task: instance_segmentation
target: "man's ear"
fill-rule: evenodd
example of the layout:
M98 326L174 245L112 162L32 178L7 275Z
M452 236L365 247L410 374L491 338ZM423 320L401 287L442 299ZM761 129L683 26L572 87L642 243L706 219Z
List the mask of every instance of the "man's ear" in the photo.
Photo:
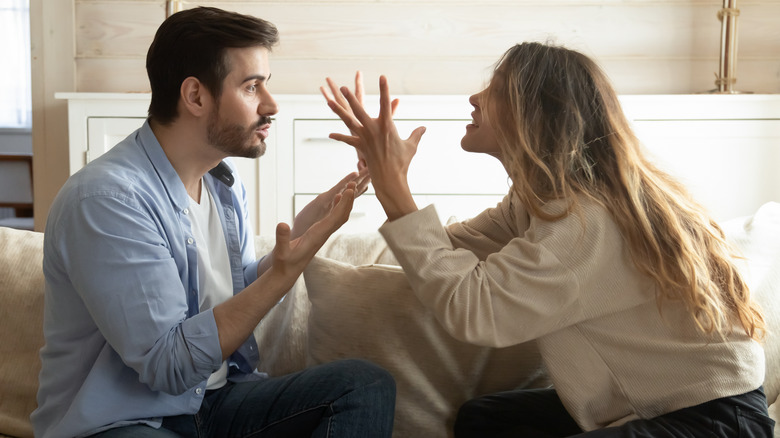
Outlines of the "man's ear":
M208 90L197 78L190 76L183 81L180 90L180 103L185 111L193 116L198 117L209 113L210 107L212 103L212 97Z

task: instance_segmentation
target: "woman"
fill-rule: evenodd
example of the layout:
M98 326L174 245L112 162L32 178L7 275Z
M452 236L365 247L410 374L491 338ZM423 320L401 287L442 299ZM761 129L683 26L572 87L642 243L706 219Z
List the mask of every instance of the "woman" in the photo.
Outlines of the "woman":
M353 135L330 135L355 147L366 162L379 200L389 220L379 229L405 271L416 294L454 337L471 343L500 347L536 339L555 389L511 391L470 400L460 410L455 427L455 437L521 436L654 437L771 437L773 428L761 386L764 376L764 356L760 343L765 321L730 259L730 250L719 227L678 183L652 165L644 156L605 74L586 56L564 48L535 43L512 46L498 62L488 88L468 99L475 109L461 144L463 150L491 154L502 162L513 184L502 203L467 221L443 228L432 205L417 211L405 175L425 128L417 128L406 141L400 138L393 123L387 80L380 77L380 113L375 120L366 114L359 101L346 87L327 102L348 126Z

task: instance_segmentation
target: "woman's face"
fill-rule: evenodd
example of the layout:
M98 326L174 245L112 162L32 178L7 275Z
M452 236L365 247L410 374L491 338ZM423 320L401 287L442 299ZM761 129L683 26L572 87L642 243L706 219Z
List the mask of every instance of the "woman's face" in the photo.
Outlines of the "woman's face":
M498 142L495 135L494 128L486 117L483 109L487 102L488 93L487 89L469 97L469 102L474 108L472 114L472 122L466 126L466 132L461 141L461 146L463 150L470 152L481 153L485 153L501 159L501 154ZM490 113L495 114L495 112Z

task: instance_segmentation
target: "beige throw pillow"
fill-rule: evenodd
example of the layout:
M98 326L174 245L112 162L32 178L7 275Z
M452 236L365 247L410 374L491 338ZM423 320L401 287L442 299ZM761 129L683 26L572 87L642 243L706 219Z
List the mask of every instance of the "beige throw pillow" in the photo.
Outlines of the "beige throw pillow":
M44 294L44 280L42 270L42 253L43 237L42 233L0 227L0 299L3 303L0 307L0 332L4 335L0 347L0 417L0 434L21 437L32 437L32 428L28 415L37 407L36 397L40 367L39 350L44 342L42 329Z
M303 274L311 303L308 337L308 366L345 358L363 358L382 366L395 377L397 388L396 418L394 437L451 437L453 421L462 402L488 391L540 386L548 383L536 345L529 343L502 349L475 346L455 340L443 330L432 314L425 309L413 293L400 266L372 265L355 266L323 257L315 257Z

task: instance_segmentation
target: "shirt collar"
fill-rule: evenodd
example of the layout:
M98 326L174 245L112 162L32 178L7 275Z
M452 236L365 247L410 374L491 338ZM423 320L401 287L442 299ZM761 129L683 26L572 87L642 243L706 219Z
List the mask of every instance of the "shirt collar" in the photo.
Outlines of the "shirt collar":
M189 196L180 177L173 167L152 130L147 119L139 131L139 143L149 158L155 170L163 184L171 200L178 209L183 209L188 207L189 203Z

